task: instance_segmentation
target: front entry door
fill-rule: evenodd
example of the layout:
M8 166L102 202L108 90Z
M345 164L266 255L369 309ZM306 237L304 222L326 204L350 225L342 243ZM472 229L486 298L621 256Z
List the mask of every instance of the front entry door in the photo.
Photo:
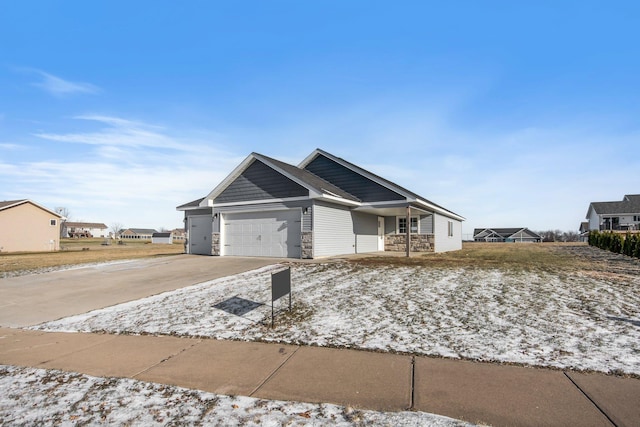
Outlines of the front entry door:
M384 246L384 217L378 217L378 251L384 251L385 247Z

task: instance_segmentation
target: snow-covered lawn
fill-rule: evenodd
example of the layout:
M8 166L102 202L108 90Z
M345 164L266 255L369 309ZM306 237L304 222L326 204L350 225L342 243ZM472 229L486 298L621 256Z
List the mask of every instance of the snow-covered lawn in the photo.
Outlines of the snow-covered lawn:
M317 404L263 400L247 397L232 397L171 386L119 378L99 378L75 373L0 365L0 425L123 425L160 425L288 426L325 425L347 426L358 425L405 426L434 426L443 427L468 426L468 424L445 417L419 412L405 412L389 413L361 410L329 404Z
M523 271L510 269L436 268L422 266L366 265L355 262L333 262L318 264L292 264L293 309L291 313L282 311L277 315L275 328L270 329L270 274L284 266L273 266L226 278L40 325L36 329L56 331L104 331L117 333L189 335L221 339L252 340L355 348L577 369L640 375L640 277L631 275L599 274L577 271ZM275 303L278 309L285 310L287 303L285 297Z

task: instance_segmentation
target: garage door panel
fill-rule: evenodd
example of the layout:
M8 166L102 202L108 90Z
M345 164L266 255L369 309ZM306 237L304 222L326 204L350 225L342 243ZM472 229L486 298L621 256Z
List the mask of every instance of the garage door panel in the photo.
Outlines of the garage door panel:
M297 209L279 211L224 214L223 219L225 233L224 240L225 255L276 257L290 257L299 258L301 251L300 245L301 229L301 212Z

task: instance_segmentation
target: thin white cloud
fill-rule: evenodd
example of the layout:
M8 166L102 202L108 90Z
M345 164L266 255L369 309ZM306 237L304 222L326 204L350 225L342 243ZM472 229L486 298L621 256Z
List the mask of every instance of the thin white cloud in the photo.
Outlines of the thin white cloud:
M96 115L84 115L75 117L75 119L98 122L108 126L96 131L80 133L36 133L36 137L52 141L113 147L134 147L160 148L182 150L192 150L191 144L183 143L160 132L161 127L115 117Z
M41 161L26 159L20 162L3 163L0 157L0 199L30 198L48 207L66 206L74 217L108 224L118 221L130 227L171 228L182 226L182 213L176 211L174 207L204 196L213 188L244 158L244 154L236 155L227 150L219 135L199 133L197 137L193 137L191 131L147 124L143 122L117 117L94 115L84 115L75 118L96 123L101 129L84 133L51 133L37 135L49 141L85 144L85 148L80 147L76 150L56 150L62 153L75 153Z
M0 143L0 149L9 151L9 150L13 151L22 150L26 148L22 145L11 143Z
M63 79L52 74L36 69L27 69L30 71L40 76L41 80L32 84L35 86L40 88L52 95L58 97L62 97L77 94L97 94L103 91L99 87L89 83L81 82L75 82Z

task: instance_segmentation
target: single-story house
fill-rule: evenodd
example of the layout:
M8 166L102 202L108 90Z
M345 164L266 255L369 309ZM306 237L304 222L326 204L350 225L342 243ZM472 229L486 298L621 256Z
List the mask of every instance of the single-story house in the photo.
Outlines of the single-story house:
M607 230L611 231L640 230L640 193L633 195L625 195L622 201L602 202L591 202L586 215L589 225L589 230L603 231Z
M153 234L158 232L154 229L131 228L119 230L118 234L119 238L123 239L136 240L151 240Z
M62 224L62 236L67 237L90 237L101 238L108 237L108 228L105 224L101 223L75 222L64 221Z
M55 212L27 199L7 201L0 202L0 252L53 251L60 249L60 222L64 217Z
M526 242L531 243L542 242L542 236L541 236L525 227L519 227L517 228L478 228L474 229L473 238L475 242Z
M317 148L297 166L256 153L251 154L205 197L177 207L178 211L184 211L187 235L186 252L192 254L308 258L382 251L406 251L441 252L461 249L463 217L365 169Z
M157 232L152 234L151 243L156 244L172 244L173 242L173 237L171 232Z

